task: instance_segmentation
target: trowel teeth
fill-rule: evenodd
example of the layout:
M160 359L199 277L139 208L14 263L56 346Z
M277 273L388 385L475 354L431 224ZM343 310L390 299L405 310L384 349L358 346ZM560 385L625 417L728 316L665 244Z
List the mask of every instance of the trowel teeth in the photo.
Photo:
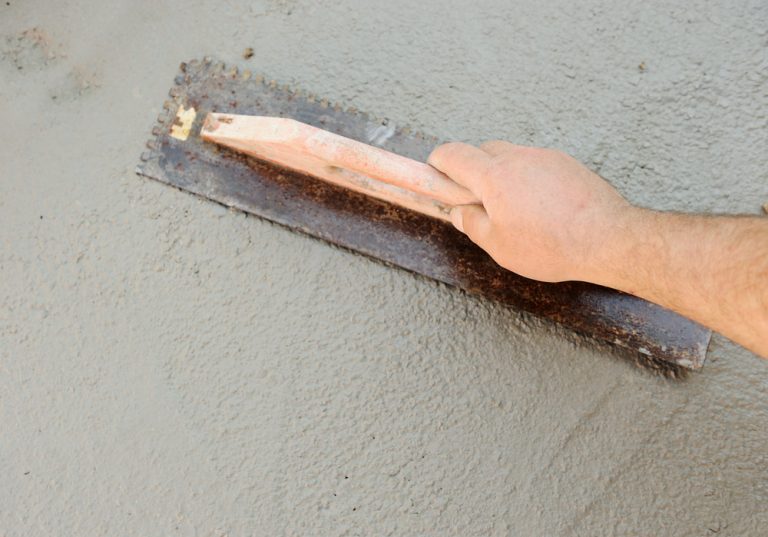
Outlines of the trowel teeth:
M251 78L252 74L253 73L249 70L244 70L241 75L243 79L244 80L248 80Z

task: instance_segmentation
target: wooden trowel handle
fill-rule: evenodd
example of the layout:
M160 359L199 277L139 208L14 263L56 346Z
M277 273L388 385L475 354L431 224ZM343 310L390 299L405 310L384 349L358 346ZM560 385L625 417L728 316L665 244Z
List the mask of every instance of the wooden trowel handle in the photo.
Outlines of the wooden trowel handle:
M448 214L452 206L481 203L472 193L429 165L288 118L209 113L201 130L202 138L263 160L307 174L343 187L443 220L449 220Z

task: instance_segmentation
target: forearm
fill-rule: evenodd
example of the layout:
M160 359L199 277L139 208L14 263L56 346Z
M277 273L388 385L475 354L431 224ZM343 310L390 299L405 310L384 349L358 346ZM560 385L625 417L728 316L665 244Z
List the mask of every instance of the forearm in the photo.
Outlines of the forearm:
M633 208L608 236L601 265L594 278L597 282L642 297L685 315L723 334L760 355L768 358L768 218L758 217L705 216L668 213Z

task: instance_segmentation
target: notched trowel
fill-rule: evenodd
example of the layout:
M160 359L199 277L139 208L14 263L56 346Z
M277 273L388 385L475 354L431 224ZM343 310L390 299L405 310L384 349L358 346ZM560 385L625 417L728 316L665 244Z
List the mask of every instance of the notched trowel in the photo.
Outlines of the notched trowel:
M702 367L711 331L664 308L627 294L581 282L550 284L526 279L504 269L447 222L447 212L451 205L475 202L472 194L424 163L437 140L332 104L306 93L289 90L259 76L207 60L184 63L160 115L137 172L146 176L444 283L555 322L567 328L618 349L640 363L668 375Z

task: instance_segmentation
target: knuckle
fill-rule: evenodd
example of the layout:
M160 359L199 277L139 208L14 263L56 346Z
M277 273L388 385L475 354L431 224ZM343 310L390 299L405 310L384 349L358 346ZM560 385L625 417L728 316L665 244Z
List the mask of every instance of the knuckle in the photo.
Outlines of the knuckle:
M429 156L427 161L432 164L436 164L444 162L448 159L454 158L457 155L461 154L465 145L460 142L447 142L433 149L433 150Z
M466 144L459 142L448 142L441 145L437 150L448 153L455 152L463 150Z
M434 148L430 154L428 158L431 161L438 159L446 153L451 151L451 145L454 143L444 143Z
M504 150L508 149L513 145L508 142L501 140L495 139L486 141L479 146L482 149L487 151L500 150Z
M515 150L514 155L510 155L510 159L522 165L529 166L555 161L561 162L571 158L568 154L558 149L541 147L534 147L524 146Z
M544 158L550 155L554 150L546 148L538 147L526 147L521 150L521 155L528 158L535 159Z

